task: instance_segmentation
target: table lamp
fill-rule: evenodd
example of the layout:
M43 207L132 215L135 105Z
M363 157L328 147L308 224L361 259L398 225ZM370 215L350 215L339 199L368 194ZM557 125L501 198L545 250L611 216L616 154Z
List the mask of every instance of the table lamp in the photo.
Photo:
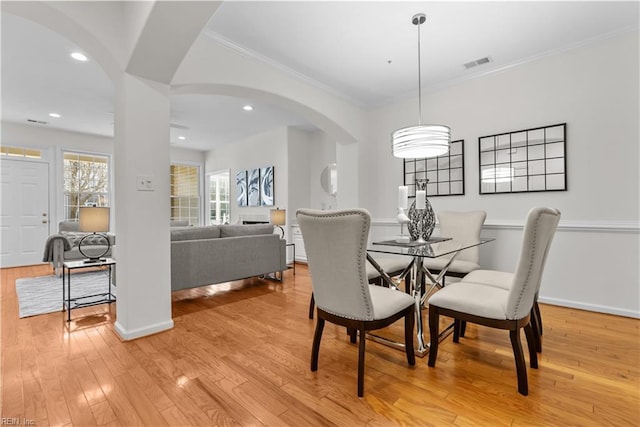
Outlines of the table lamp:
M97 234L109 232L110 208L106 207L79 207L79 231L92 233L84 236L80 241L78 245L78 249L83 256L87 257L84 262L89 263L93 263L106 260L102 257L108 253L111 245L108 237L104 234ZM96 255L97 251L93 248L89 253L84 253L88 249L86 245L95 246L101 237L106 243L106 249L100 254Z
M270 223L279 228L282 234L282 238L284 238L284 230L282 226L286 224L286 209L281 209L277 208L270 210Z

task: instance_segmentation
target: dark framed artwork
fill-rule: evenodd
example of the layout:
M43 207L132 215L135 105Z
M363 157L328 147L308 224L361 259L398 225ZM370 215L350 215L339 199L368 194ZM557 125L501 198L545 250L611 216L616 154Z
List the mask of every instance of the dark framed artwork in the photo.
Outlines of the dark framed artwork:
M479 138L479 188L480 194L486 194L555 191L567 191L566 154L566 123L553 125L491 135Z
M243 207L247 206L247 172L244 170L236 172L236 197L237 203L239 207Z
M248 206L260 206L260 184L259 171L261 171L258 168L247 171L247 194Z
M269 166L260 168L260 204L263 206L274 206L274 166Z
M464 140L451 141L449 152L443 155L431 158L409 159L404 159L404 185L408 187L408 193L409 197L415 197L416 191L416 180L422 180L427 179L426 194L429 197L438 196L465 195L464 176Z

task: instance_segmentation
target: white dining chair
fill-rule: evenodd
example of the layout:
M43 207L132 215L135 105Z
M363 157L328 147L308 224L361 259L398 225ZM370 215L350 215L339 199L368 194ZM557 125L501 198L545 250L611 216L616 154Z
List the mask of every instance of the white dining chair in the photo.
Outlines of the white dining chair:
M443 315L454 319L454 342L459 343L461 322L470 322L490 327L509 330L510 338L516 366L519 393L528 395L528 383L524 356L520 339L520 329L524 328L527 340L531 367L538 368L535 337L530 319L533 306L541 283L541 279L551 243L560 218L560 212L552 208L537 207L529 211L524 230L519 260L509 287L496 286L497 282L505 279L505 275L496 275L493 280L488 279L485 283L472 282L469 275L460 281L444 287L429 298L429 324L431 343L428 365L434 368L438 352L439 316Z
M413 334L415 315L414 307L415 301L410 295L390 288L369 284L366 271L366 258L368 237L371 219L369 213L363 209L357 209L333 211L321 211L305 209L298 209L296 216L303 236L316 304L317 319L312 348L311 371L317 372L320 344L325 321L346 327L350 334L351 342L355 344L357 335L359 340L357 387L359 397L363 396L364 390L365 336L367 331L381 329L404 318L405 349L408 365L415 365Z
M479 241L482 228L486 218L486 211L468 211L464 212L448 211L442 211L437 214L440 236L444 237L451 238L457 242L466 243ZM446 272L446 276L461 278L473 271L480 268L479 261L479 247L471 247L458 253ZM439 257L437 258L425 259L424 266L433 274L438 274L445 266L449 260L449 257Z
M387 274L392 277L400 275L409 264L404 257L376 257L374 260L382 269ZM369 262L366 263L366 270L367 278L369 283L381 286L389 286L383 279L379 271ZM309 305L309 311L308 316L310 320L314 318L315 299L312 292ZM407 275L404 280L405 290L408 290L408 286L409 276ZM396 281L394 284L399 285Z

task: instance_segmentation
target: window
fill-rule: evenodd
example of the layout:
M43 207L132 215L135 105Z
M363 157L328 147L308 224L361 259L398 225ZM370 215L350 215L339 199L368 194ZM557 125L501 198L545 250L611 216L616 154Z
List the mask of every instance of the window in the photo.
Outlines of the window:
M209 222L211 225L228 223L230 218L230 205L229 200L230 196L229 179L229 172L220 172L209 176Z
M78 220L79 207L84 206L89 206L108 207L110 198L109 162L109 158L105 156L87 154L71 152L63 152L64 185L64 220Z
M18 147L0 146L0 155L10 157L18 157L34 159L41 159L41 154L40 150L34 149L30 149Z
M170 166L170 182L171 220L188 220L190 225L200 225L200 219L199 172L199 167L187 165L174 164Z

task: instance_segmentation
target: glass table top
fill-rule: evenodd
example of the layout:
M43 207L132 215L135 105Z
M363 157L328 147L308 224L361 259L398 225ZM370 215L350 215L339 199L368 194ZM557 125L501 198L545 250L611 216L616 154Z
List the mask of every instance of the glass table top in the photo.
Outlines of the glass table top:
M371 242L367 248L367 252L410 256L428 258L435 258L446 255L455 253L459 251L484 244L496 240L493 238L486 238L482 237L476 241L462 241L454 239L438 237L434 237L422 245L416 245L415 241L408 244L395 243L394 241L379 241Z

